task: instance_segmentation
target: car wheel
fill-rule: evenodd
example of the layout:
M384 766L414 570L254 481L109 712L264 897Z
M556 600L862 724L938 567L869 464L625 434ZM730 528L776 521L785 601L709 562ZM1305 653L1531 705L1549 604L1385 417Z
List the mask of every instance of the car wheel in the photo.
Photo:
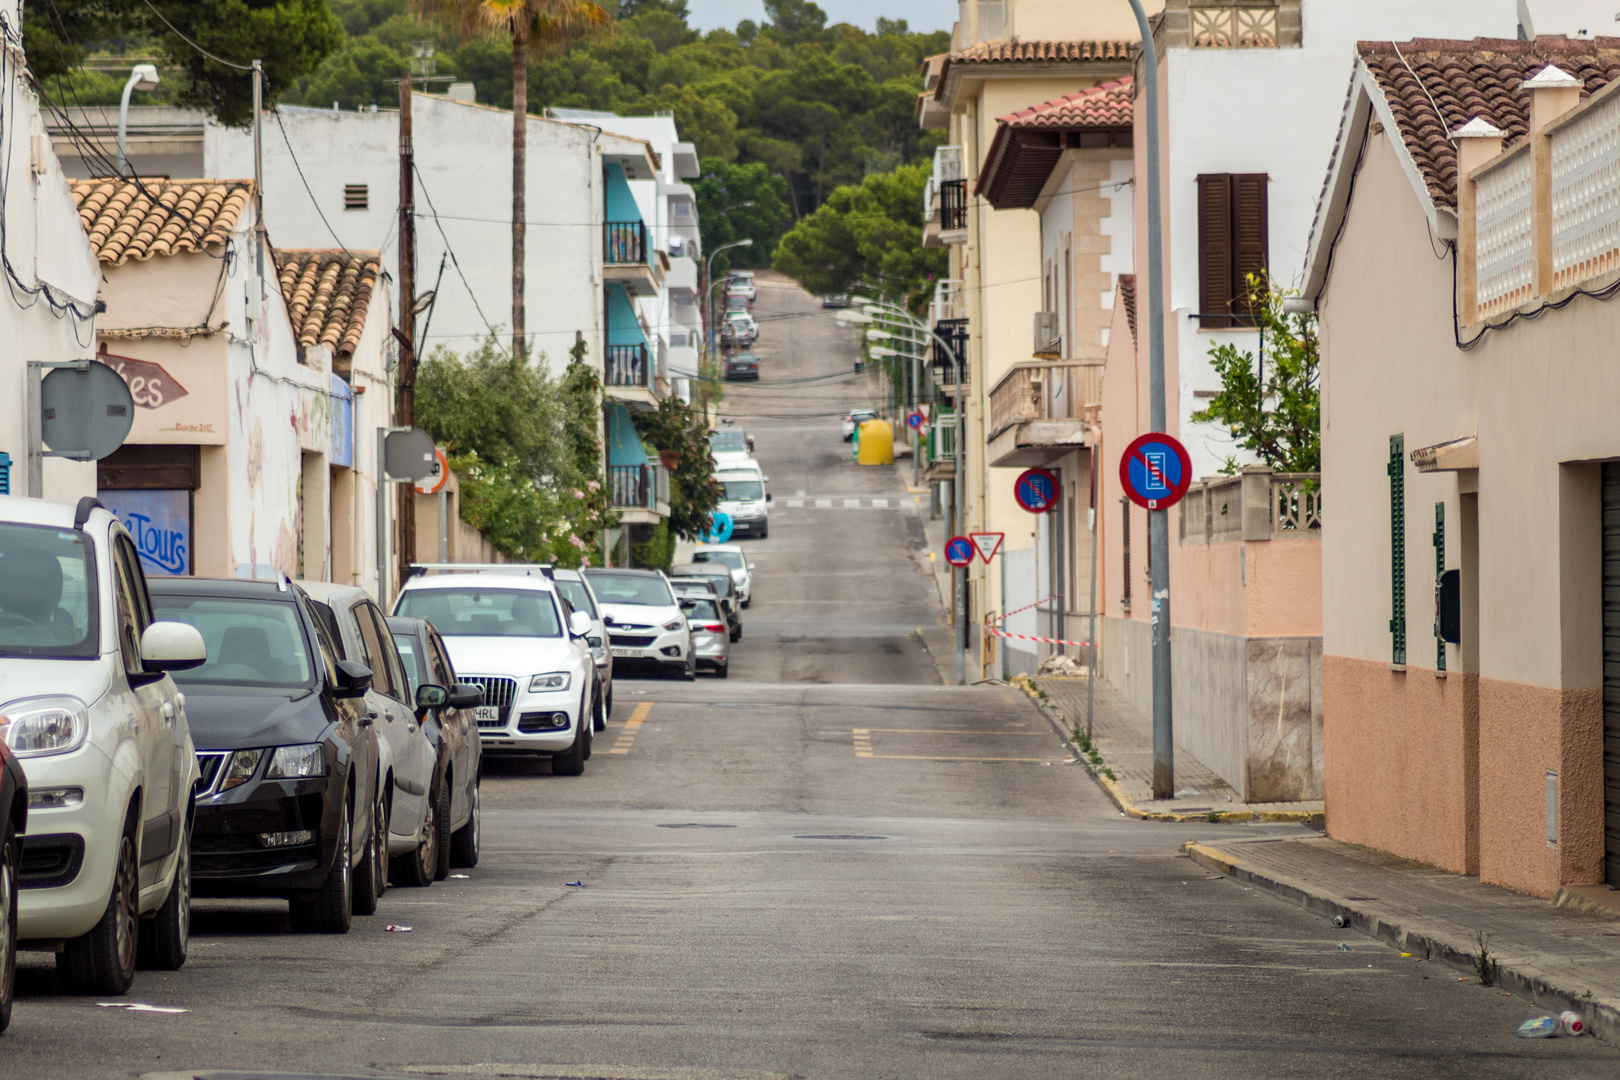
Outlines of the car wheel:
M387 889L389 804L383 783L375 783L374 804L372 812L372 828L361 863L355 875L352 906L353 912L359 915L372 915L378 910L380 899Z
M764 539L768 538L768 525L761 527L758 537L760 539Z
M423 823L421 840L413 851L394 859L394 879L397 884L414 887L428 887L434 882L438 865L441 840L447 840L449 793L444 784L439 783L439 795L428 803L426 818Z
M751 598L744 598L741 603L741 607L745 609L751 607Z
M603 717L605 721L611 718L613 707L613 695L611 685L605 697Z
M19 860L18 845L12 825L8 824L5 828L3 846L0 850L0 1032L9 1026L14 995L17 947L17 904L18 892L17 871Z
M191 826L189 822L183 833L173 881L169 895L154 917L139 922L138 963L144 969L178 971L185 963L188 950L191 909L191 873L190 858Z
M113 884L107 907L97 924L86 934L67 941L62 952L57 955L58 973L69 992L83 994L122 995L129 989L136 969L139 877L133 819L119 839Z
M694 654L689 660L684 672L683 677L685 681L695 681L697 669L696 659Z
M577 726L574 741L567 751L553 756L551 760L553 775L578 776L583 775L585 763L584 741L587 737L585 730L586 725L582 723Z
M728 660L717 665L715 672L717 678L723 679L728 677L729 671L729 660Z
M451 870L451 855L450 851L453 820L453 808L451 774L447 773L441 781L441 791L439 813L439 840L437 846L437 860L434 870L434 880L441 881L448 878Z
M459 868L474 868L479 862L481 819L481 776L476 778L470 794L470 813L467 823L452 835L450 853L452 866Z
M735 643L740 640L742 633L741 627L739 626L731 630L728 636L731 643Z
M593 710L592 730L597 733L606 731L608 714L604 696L598 690L596 706Z
M293 931L338 934L347 933L351 925L353 910L353 878L351 862L352 844L352 822L347 792L341 806L341 815L333 862L323 886L291 898L289 920Z

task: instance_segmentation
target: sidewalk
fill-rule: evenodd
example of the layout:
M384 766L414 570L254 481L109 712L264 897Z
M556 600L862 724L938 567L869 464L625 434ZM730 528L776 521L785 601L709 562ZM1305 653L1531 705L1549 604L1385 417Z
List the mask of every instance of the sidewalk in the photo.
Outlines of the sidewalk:
M1199 865L1293 901L1315 913L1347 919L1348 926L1413 954L1413 960L1441 961L1478 980L1479 934L1484 934L1492 983L1531 999L1551 1013L1571 1009L1585 1016L1592 1035L1620 1045L1620 923L1614 916L1569 909L1456 874L1325 837L1189 843L1184 848Z
M1219 820L1314 821L1323 817L1323 802L1243 803L1234 789L1179 745L1175 749L1175 798L1155 801L1152 789L1153 750L1151 724L1105 679L1096 682L1091 744L1104 763L1091 768L1097 780L1124 813L1133 818L1174 821ZM1088 678L1040 676L1026 681L1032 698L1063 735L1073 738L1074 731L1085 734ZM1088 756L1076 746L1077 755L1084 759Z

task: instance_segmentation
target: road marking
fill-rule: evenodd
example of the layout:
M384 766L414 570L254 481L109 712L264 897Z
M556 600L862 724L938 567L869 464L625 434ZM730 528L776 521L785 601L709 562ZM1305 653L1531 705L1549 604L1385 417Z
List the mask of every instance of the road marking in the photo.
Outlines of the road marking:
M827 499L817 499L815 503L816 508L821 509L831 508L832 504L831 500Z
M788 508L802 508L804 504L804 499L789 499L785 501Z
M882 508L887 509L889 505L889 500L885 498L872 498L871 502L872 508Z
M872 750L869 734L866 729L852 729L855 756L869 758L874 756Z
M843 500L843 507L847 509L861 508L861 499L846 499Z
M1044 736L1051 733L1036 731L972 731L956 729L859 729L868 732L967 735L984 735L988 736L1013 735L1037 735Z
M1066 760L1034 757L913 755L875 754L871 740L873 732L885 733L1000 736L1005 735L1043 735L1047 733L1035 731L969 731L946 729L851 729L853 750L856 757L880 760L945 761L978 762L1039 763L1053 764Z
M641 702L637 706L630 718L625 724L614 745L608 752L614 754L627 754L632 746L635 737L653 706L653 702Z

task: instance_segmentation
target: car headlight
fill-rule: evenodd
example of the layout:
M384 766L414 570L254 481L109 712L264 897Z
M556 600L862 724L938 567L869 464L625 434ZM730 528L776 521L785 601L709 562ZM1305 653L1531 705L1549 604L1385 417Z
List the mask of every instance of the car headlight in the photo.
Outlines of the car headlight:
M539 674L532 677L529 684L529 692L558 691L567 690L571 683L571 675L567 672L555 672L544 674Z
M685 625L684 621L680 619L676 619L664 624L662 630L673 632L681 630Z
M264 754L262 749L236 751L232 754L218 790L222 792L248 782L253 777Z
M272 779L312 777L324 775L326 768L322 745L313 743L276 747L265 776Z
M10 703L0 714L0 734L17 757L36 757L65 753L76 749L86 741L89 727L87 711L83 702L71 697L44 697Z

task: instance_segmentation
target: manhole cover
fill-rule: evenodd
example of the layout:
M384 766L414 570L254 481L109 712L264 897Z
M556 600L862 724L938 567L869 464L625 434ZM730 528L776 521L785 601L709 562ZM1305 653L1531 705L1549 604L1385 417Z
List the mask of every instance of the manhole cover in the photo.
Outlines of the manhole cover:
M816 840L847 841L865 841L888 840L887 836L876 835L837 834L796 835L795 839Z
M728 824L677 823L670 823L668 824L659 824L655 827L670 829L728 829L737 827L736 825Z

